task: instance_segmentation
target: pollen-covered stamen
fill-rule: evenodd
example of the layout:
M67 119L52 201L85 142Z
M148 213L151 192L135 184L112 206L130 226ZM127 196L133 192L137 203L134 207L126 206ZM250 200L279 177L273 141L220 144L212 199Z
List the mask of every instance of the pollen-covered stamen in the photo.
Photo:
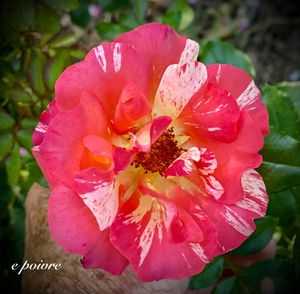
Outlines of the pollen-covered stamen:
M140 167L144 167L145 173L152 172L150 173L159 172L162 176L166 170L175 159L179 157L182 153L186 151L186 150L182 148L177 146L177 142L175 139L174 128L172 127L164 132L160 137L151 147L150 152L138 152L131 164L137 168Z

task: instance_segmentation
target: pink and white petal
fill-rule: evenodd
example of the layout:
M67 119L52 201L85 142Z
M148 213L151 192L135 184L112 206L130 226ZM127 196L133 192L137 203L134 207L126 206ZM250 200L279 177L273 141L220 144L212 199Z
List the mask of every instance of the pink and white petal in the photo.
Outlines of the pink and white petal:
M237 133L237 125L240 115L240 110L234 98L228 92L217 87L210 83L209 82L204 93L200 92L195 95L190 103L186 107L178 119L181 121L185 128L187 133L193 136L199 136L213 140L216 140L228 143L233 141L236 137Z
M145 125L134 135L135 141L135 146L140 150L138 151L147 152L150 150L151 146L163 133L167 127L168 127L172 120L171 117L167 116L160 116L152 120Z
M119 199L114 179L114 172L110 171L104 171L99 169L93 168L89 168L78 173L75 178L76 188L78 194L82 198L84 203L88 207L95 217L101 231L102 231L110 227L116 216L118 208L118 201Z
M92 94L88 92L84 92L80 102L76 107L71 110L59 113L51 121L42 143L40 147L40 151L42 155L45 167L49 175L53 182L64 184L69 187L73 187L73 179L78 170L79 172L81 157L85 148L83 142L83 138L89 135L99 136L105 138L108 136L107 124L107 119L103 109L96 97Z
M259 127L264 135L269 133L268 115L266 107L263 103L261 99L261 95L253 80L245 71L231 65L227 64L214 64L207 67L208 75L208 82L213 84L229 92L236 100L240 108L248 112L251 117L256 123Z
M58 108L56 106L56 100L54 99L53 101L49 103L48 108L47 110L43 111L43 113L42 113L38 124L34 131L32 136L32 140L33 146L39 146L42 142L45 134L48 128L48 126L51 121L59 112Z
M165 172L165 177L172 176L183 176L191 174L193 170L193 163L199 161L201 156L201 152L198 147L191 147L189 150L183 153L176 159L171 164L167 169Z
M164 210L158 202L149 196L141 196L139 202L131 198L122 208L111 228L111 240L118 250L127 257L138 278L144 281L151 281L163 279L178 279L191 276L201 271L209 260L215 250L216 244L216 232L214 226L208 218L199 221L199 226L205 237L202 243L185 242L175 243L169 240L168 234L164 220ZM133 206L131 201L135 203Z
M161 80L155 96L154 104L152 113L154 117L161 115L169 115L174 119L178 116L194 95L196 93L203 87L205 87L207 78L207 73L205 65L201 63L196 61L197 62L188 63L181 65L173 64L168 66Z
M224 189L220 182L213 176L211 175L207 175L209 176L204 177L205 181L205 186L206 190L214 199L219 200L222 195L223 195L224 191Z
M203 197L200 199L202 208L215 225L218 233L218 239L219 245L215 254L221 254L237 248L244 241L248 238L255 229L254 219L265 215L268 200L266 190L261 176L253 170L244 172L242 181L244 193L243 195L243 199L236 203L231 205L223 204Z
M196 42L190 39L187 39L186 42L184 49L181 54L180 60L179 60L178 64L181 65L192 62L197 61L198 56L199 52L199 44Z
M125 132L136 125L140 121L149 115L151 111L151 107L144 93L137 88L132 82L128 82L122 92L119 100L117 104L114 121L115 126L119 132Z
M91 212L85 205L78 195L71 190L63 186L58 186L52 190L52 191L48 207L48 223L52 238L61 246L69 252L79 254L84 256L83 263L84 267L101 268L115 275L121 274L128 263L127 259L120 254L111 243L109 239L109 232L108 230L101 232L95 219Z
M94 93L102 104L109 119L114 119L114 113L121 94L128 81L132 81L143 93L147 94L150 86L149 75L149 66L146 59L139 55L131 45L111 42L100 45L90 50L84 60L69 67L63 72L57 81L55 87L58 108L62 110L67 110L74 107L79 101L83 91L90 91Z
M194 137L193 145L203 146L212 151L214 154L218 164L213 174L213 175L220 183L224 187L224 192L219 201L230 204L232 204L242 199L243 192L241 182L242 175L245 170L258 167L262 163L262 158L258 151L263 147L263 137L260 130L245 111L241 111L241 117L238 125L239 129L237 138L231 143L226 144L220 142L217 144L213 141L204 140L204 138L198 139Z
M199 148L201 154L200 159L196 164L199 172L204 175L212 174L214 172L217 167L217 161L214 154L211 150L209 150L206 148Z
M151 89L148 97L154 97L159 83L167 67L171 64L178 64L180 60L187 59L189 54L193 59L193 54L196 54L194 46L187 46L186 43L187 39L185 37L178 35L174 29L168 26L158 23L149 23L141 26L129 32L127 32L117 37L115 41L122 43L126 43L134 48L138 53L138 55L142 56L148 65L147 71L150 79ZM187 53L188 49L192 51L192 53Z

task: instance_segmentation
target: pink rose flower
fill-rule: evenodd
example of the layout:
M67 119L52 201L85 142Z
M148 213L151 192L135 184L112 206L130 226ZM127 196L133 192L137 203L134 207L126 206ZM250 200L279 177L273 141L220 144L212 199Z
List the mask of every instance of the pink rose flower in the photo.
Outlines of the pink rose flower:
M146 281L165 279L179 279L197 274L216 256L238 247L255 229L254 218L264 217L268 200L263 180L255 170L263 161L258 152L263 147L263 135L268 133L268 116L266 108L261 100L259 90L246 72L233 66L224 64L205 65L197 61L199 47L197 43L179 35L170 27L155 23L144 25L130 32L121 35L113 42L103 44L92 49L84 60L67 68L58 79L55 89L55 98L50 104L48 110L42 113L40 121L33 135L33 153L52 189L48 214L49 226L53 239L69 252L83 255L83 266L87 268L100 268L113 274L120 274L127 265L131 266L139 279Z

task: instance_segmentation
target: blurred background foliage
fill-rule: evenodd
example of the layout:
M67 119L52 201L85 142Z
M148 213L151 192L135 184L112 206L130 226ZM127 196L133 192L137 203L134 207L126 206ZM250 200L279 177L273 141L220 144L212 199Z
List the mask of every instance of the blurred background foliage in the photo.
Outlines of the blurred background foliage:
M299 9L296 1L232 0L228 1L174 0L97 0L3 0L0 5L1 22L0 27L0 189L0 221L1 267L0 278L1 284L9 286L10 292L20 292L20 277L11 270L11 265L22 260L24 248L24 203L28 190L34 182L47 185L31 153L31 135L41 113L53 97L56 79L67 66L82 59L90 48L105 40L112 40L119 34L147 22L162 22L175 28L178 32L196 40L201 44L200 60L204 63L229 63L246 70L256 81L260 87L270 115L271 135L266 137L263 151L264 162L259 169L265 180L270 198L267 217L256 221L257 229L249 239L233 252L217 258L207 266L204 272L192 278L189 286L191 290L202 289L216 293L258 293L272 289L277 293L291 293L296 280L300 281L300 221L300 85L300 78ZM268 254L258 254L262 249L273 244L276 248L276 256L272 259L266 259Z

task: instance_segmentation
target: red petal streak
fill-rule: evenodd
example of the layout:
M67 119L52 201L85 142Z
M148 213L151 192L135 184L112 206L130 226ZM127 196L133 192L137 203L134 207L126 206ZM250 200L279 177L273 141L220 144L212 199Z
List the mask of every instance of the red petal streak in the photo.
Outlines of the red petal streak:
M75 192L63 186L59 186L54 188L49 199L48 214L48 223L51 234L54 240L66 250L72 253L84 255L83 264L85 267L94 268L101 268L113 274L120 275L129 262L114 248L109 239L109 235L108 231L101 232L93 215L80 198Z
M171 176L183 176L191 174L193 170L193 161L198 162L200 159L200 153L201 155L199 148L195 147L192 147L187 151L183 153L176 159L174 161L166 171L164 176L166 177Z

